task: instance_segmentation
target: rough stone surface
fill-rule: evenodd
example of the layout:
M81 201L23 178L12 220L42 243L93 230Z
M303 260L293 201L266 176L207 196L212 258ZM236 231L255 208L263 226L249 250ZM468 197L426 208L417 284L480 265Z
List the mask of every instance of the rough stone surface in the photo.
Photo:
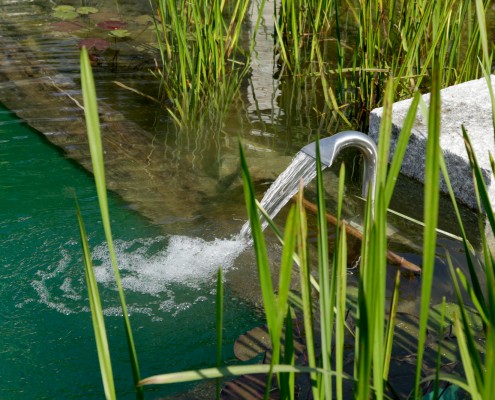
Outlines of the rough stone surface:
M465 127L472 142L473 148L484 176L492 206L495 206L495 183L490 169L489 154L495 154L495 144L491 110L491 104L486 80L482 78L447 88L441 91L441 136L440 143L445 159L453 189L458 201L473 208L477 207L474 191L473 181L468 158L462 135L461 125ZM424 182L427 133L427 121L418 107L416 119L401 170L403 174ZM391 158L394 151L400 131L412 101L411 99L393 103L393 124L391 144ZM369 135L377 141L383 110L379 108L371 112ZM442 178L440 185L441 190L447 194L446 185ZM423 99L429 105L430 94L424 94ZM495 91L495 76L492 75L492 85Z

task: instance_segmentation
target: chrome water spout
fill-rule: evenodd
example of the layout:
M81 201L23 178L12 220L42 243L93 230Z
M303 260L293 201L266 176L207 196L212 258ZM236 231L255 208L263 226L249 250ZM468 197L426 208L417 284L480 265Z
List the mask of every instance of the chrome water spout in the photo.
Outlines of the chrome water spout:
M338 153L343 149L349 147L355 147L359 149L363 155L364 161L364 171L362 189L362 195L366 198L368 194L368 189L371 188L371 199L373 204L375 197L375 188L377 168L377 147L373 140L367 135L361 132L355 131L343 131L330 137L319 140L320 154L321 163L326 167L332 166ZM316 159L316 141L300 149L302 152Z

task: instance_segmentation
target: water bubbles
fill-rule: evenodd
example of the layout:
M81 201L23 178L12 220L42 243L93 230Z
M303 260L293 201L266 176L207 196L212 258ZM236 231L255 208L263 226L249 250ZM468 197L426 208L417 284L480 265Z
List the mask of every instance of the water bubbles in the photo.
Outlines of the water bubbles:
M137 313L151 316L157 320L161 319L160 315L167 314L176 315L188 309L194 304L207 301L206 292L209 296L210 288L215 279L218 268L222 267L224 271L232 267L235 259L245 248L247 244L239 238L225 239L216 239L211 241L183 236L161 236L153 238L143 238L126 241L120 240L114 241L119 270L130 313ZM51 267L44 271L38 270L31 284L36 294L35 301L64 314L87 312L87 293L81 255L71 242L60 249L60 259ZM92 252L95 274L100 289L105 315L121 315L121 310L117 303L106 306L107 298L115 299L116 283L106 243L101 243L93 248ZM24 299L25 304L34 299Z

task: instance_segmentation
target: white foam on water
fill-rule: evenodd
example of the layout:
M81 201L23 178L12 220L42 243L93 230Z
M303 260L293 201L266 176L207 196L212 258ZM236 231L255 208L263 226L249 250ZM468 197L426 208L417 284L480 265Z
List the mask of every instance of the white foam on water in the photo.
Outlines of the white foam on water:
M219 266L225 271L232 267L236 258L247 247L247 242L239 238L207 240L182 236L163 237L136 239L129 241L116 240L115 247L117 260L124 290L131 302L128 306L129 312L148 315L160 320L159 314L169 313L173 315L186 310L196 303L205 301L204 291L199 291L203 284L213 282ZM76 242L69 242L60 248L60 259L45 270L38 270L31 284L37 295L35 299L26 298L18 307L22 307L30 302L35 301L64 314L88 311L87 292L79 246ZM95 274L101 290L116 290L115 278L106 242L92 248L92 257L95 268ZM121 309L117 305L104 308L105 315L121 315ZM187 299L176 299L177 286L188 289ZM132 303L132 293L147 296L144 304Z
M116 241L115 246L124 289L154 295L158 295L166 290L170 283L181 283L193 287L212 277L219 267L228 270L247 244L237 239L217 239L211 241L183 236L171 236L166 248L153 254L149 254L148 249L166 238L162 238L127 241ZM102 262L101 266L95 268L97 281L106 284L113 284L115 280L106 245L99 245L93 252L94 261Z

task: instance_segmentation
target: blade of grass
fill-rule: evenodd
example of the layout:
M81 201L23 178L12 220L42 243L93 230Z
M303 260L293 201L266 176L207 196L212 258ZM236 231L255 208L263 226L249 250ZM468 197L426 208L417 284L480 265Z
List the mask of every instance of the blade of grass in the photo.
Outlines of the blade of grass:
M279 276L278 294L276 304L276 320L274 326L269 326L272 345L272 350L271 365L275 365L279 362L281 347L280 345L284 321L288 310L288 297L290 286L293 258L296 242L299 222L295 207L291 207L287 220L282 253L282 257ZM271 380L271 375L269 373L266 388L265 395L268 396Z
M276 305L266 248L260 220L256 205L254 188L250 177L249 170L241 143L239 143L239 149L241 161L241 168L243 180L246 205L253 238L253 242L257 263L265 312L268 326L275 326L276 316Z
M368 191L368 198L366 204L363 231L363 238L361 250L361 273L359 277L358 292L357 323L355 340L356 346L356 354L354 362L355 394L356 398L362 400L368 400L370 396L371 367L373 343L370 337L371 332L366 292L368 283L366 281L368 273L368 266L371 265L374 258L374 249L372 245L372 210L371 191Z
M80 232L80 237L83 253L83 257L86 281L87 287L93 326L96 343L101 375L106 399L116 399L112 367L102 308L97 284L92 263L86 231L79 206L76 199L76 209Z
M220 267L217 274L216 306L216 326L217 348L217 368L220 368L222 363L222 356L223 334L223 295L224 297L223 282L222 270ZM217 378L216 385L216 396L217 400L220 399L221 384L221 380Z
M455 326L456 335L458 339L459 350L460 350L467 382L470 388L471 395L479 396L479 389L483 387L484 376L482 364L475 343L471 329L469 319L466 313L464 302L461 293L456 274L449 255L447 252L447 261L454 286L455 293L457 298L461 316L461 320L464 329ZM458 330L461 332L462 336L457 336ZM456 272L460 275L460 269ZM467 351L468 356L466 359L466 352ZM457 316L454 317L457 321Z
M385 194L384 192L386 206L388 208L400 170L412 129L414 124L418 106L421 95L420 92L416 92L406 116L402 129L395 148L393 158L389 168L385 188Z
M425 346L427 324L430 305L431 292L436 252L436 230L438 218L439 196L439 183L440 131L440 90L442 65L440 58L434 65L430 107L428 122L428 137L426 155L425 178L425 189L424 218L425 224L424 233L422 282L420 308L420 320L418 344L418 350L416 374L414 392L414 399L421 397L419 384L421 377L424 350Z
M461 323L457 314L454 314L454 328L460 353L464 370L466 377L468 388L468 392L473 400L481 400L482 398L477 388L477 384L471 358L472 354L468 347L464 333Z
M121 281L114 248L108 207L102 146L96 94L93 76L87 50L83 47L80 55L81 81L84 103L84 110L87 128L88 139L91 155L92 164L102 221L118 291L123 317L128 347L137 399L142 399L144 395L141 388L136 385L140 379L139 365L124 293Z
M398 306L399 300L399 296L400 278L401 274L400 269L397 269L394 285L394 291L393 291L388 320L386 329L385 342L384 366L383 373L383 380L388 381L389 370L393 346L394 332L395 325Z
M326 212L326 205L324 197L323 179L322 175L319 140L319 136L317 136L316 145L317 196L317 204L318 210L317 214L318 228L318 268L320 292L319 295L321 339L321 354L324 371L331 371L332 336L334 317L334 304L336 285L335 278L330 281L329 272L329 257ZM332 381L330 375L324 375L322 385L323 398L328 399L332 399Z
M316 368L316 352L314 339L313 322L313 311L310 279L311 275L309 271L309 261L307 251L307 229L305 208L302 205L302 191L300 191L297 197L297 209L299 217L299 231L297 237L297 249L300 262L300 275L301 295L304 327L308 360L309 367ZM317 374L313 372L310 374L312 390L314 399L318 399L319 397L316 385L317 379Z
M344 339L346 312L346 298L347 276L347 245L346 230L341 228L340 233L338 256L338 264L333 267L337 269L337 286L336 309L336 336L335 340L336 352L335 356L336 358L336 395L337 399L342 399L344 398L342 373L344 372Z
M443 296L441 306L441 311L439 323L438 339L437 356L435 372L434 389L434 393L433 398L437 400L439 393L439 378L441 365L442 351L441 346L442 348L442 341L444 334L444 322L445 318L446 300Z
M243 375L256 374L267 374L271 370L275 373L310 373L335 375L334 371L325 371L320 368L315 368L299 366L285 365L276 365L272 366L265 364L258 364L254 365L242 365L217 368L210 368L188 371L157 375L146 378L139 382L140 385L156 385L178 383L189 382L208 379L223 378ZM345 375L345 379L353 379L349 375Z
M286 316L285 323L285 327L284 348L283 361L285 365L290 365L294 366L295 364L294 342L293 327L291 312L290 306ZM282 399L295 400L295 374L292 372L280 374L280 393Z

